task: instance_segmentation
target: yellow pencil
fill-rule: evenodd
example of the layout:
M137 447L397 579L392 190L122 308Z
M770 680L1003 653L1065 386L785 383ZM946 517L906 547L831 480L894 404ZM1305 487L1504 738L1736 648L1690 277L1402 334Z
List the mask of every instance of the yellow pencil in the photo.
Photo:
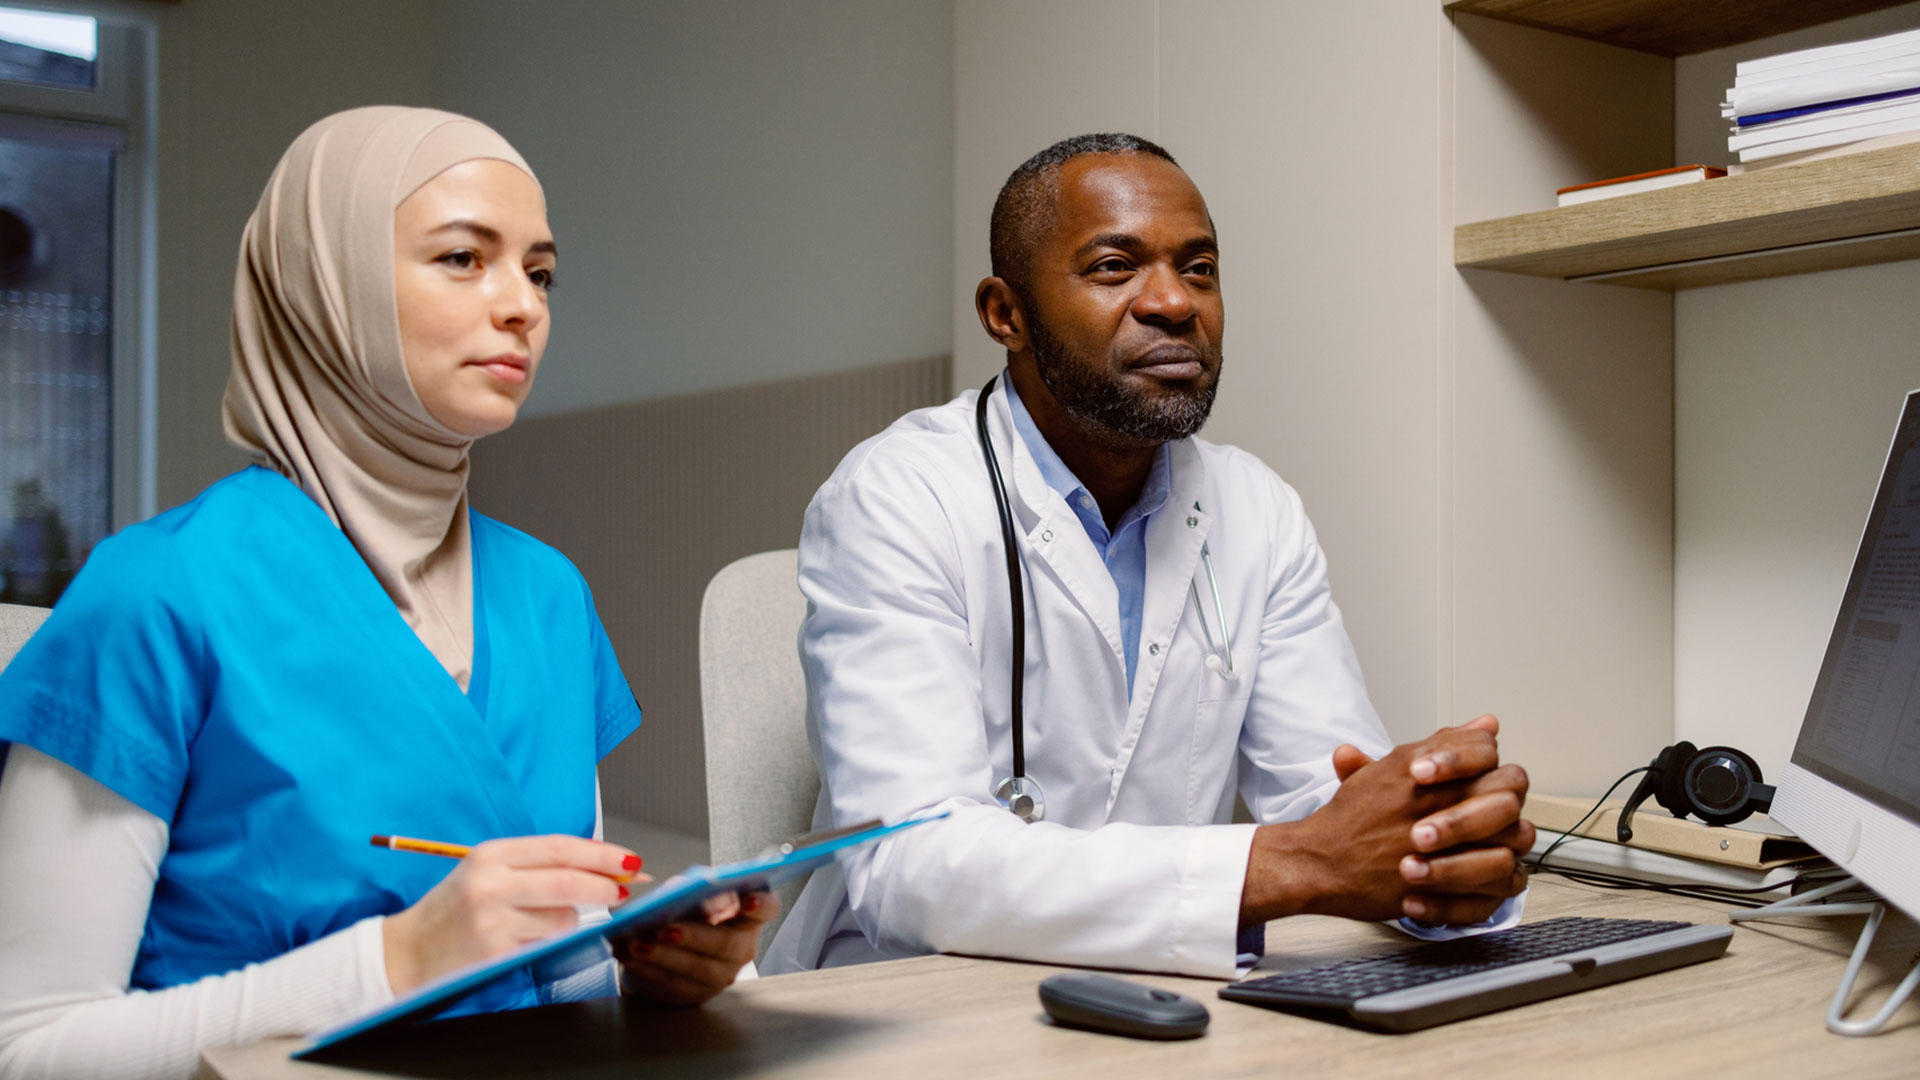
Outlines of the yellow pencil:
M442 856L456 859L465 857L471 850L470 846L399 836L373 835L370 840L372 846L392 850ZM606 875L619 884L629 884L635 879L632 873L615 873ZM635 861L640 857L634 856Z

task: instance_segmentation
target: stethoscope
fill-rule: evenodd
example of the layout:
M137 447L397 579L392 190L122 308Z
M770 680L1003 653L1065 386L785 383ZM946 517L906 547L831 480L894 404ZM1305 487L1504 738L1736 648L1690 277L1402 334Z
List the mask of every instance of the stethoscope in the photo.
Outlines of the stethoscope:
M998 379L995 375L981 390L976 401L976 426L997 509L1006 560L1011 612L1010 718L1012 750L1012 773L997 784L993 795L999 804L1029 824L1045 817L1045 796L1040 784L1026 773L1024 752L1023 697L1025 643L1024 587L1011 506L988 431L987 403ZM1221 645L1217 648L1203 615L1199 619L1207 644L1206 669L1231 680L1237 677L1233 665L1230 632L1208 545L1203 541L1201 553L1221 630ZM1190 580L1189 591L1197 613L1202 607L1196 584Z

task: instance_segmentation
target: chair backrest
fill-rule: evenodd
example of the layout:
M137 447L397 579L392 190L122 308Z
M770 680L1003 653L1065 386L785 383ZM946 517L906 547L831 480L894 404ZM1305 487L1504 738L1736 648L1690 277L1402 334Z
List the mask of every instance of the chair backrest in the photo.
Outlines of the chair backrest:
M4 670L18 651L32 635L49 614L49 609L22 605L0 604L0 670Z
M797 586L797 551L787 549L749 556L724 567L710 582L703 600L700 624L701 690L712 861L717 864L745 858L809 828L820 787L805 731L806 692L796 644L807 605ZM802 889L804 878L780 885L783 914L763 932L759 949L762 955Z

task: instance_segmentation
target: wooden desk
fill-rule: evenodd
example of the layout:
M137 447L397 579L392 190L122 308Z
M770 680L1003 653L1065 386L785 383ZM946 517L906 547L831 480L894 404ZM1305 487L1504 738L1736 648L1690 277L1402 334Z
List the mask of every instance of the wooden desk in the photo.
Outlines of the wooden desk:
M1052 966L941 956L745 981L698 1011L661 1013L603 1001L452 1020L409 1032L404 1041L357 1055L352 1063L377 1075L419 1077L583 1077L644 1072L679 1078L753 1075L826 1078L1079 1077L1405 1076L1640 1076L1912 1077L1920 1073L1920 1002L1908 1002L1884 1035L1859 1040L1832 1036L1823 1029L1824 1013L1862 918L1742 925L1725 957L1705 964L1406 1035L1382 1035L1218 1000L1215 981L1138 975L1138 979L1200 998L1213 1014L1209 1033L1195 1041L1156 1043L1054 1028L1039 1007L1035 988ZM1536 878L1527 915L1583 914L1724 922L1724 908L1710 902L1594 889L1544 874ZM1270 926L1268 968L1293 968L1398 946L1407 939L1384 927L1304 916ZM208 1051L200 1075L225 1080L366 1076L364 1071L290 1061L293 1039ZM1876 1007L1920 945L1920 927L1890 916L1861 983Z

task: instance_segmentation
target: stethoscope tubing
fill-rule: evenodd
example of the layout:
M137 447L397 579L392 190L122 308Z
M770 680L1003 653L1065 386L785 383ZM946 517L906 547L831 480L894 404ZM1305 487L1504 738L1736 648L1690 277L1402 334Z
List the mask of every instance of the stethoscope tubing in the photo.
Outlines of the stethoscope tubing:
M998 381L997 374L984 385L976 400L976 427L995 501L1006 559L1011 619L1010 706L1009 716L1012 751L1012 776L1001 784L1016 796L1028 787L1043 808L1045 802L1037 784L1026 775L1024 749L1024 674L1025 640L1024 579L1011 507L990 435L988 424L988 400ZM1196 583L1189 581L1190 592L1210 653L1207 667L1231 679L1238 678L1233 667L1231 638L1218 581L1207 543L1203 540L1201 553L1222 634L1220 655L1213 654L1214 644L1211 629L1207 627ZM1043 810L1030 817L1015 810L1025 820L1039 820Z
M1011 508L988 429L988 400L999 377L995 376L988 380L978 396L976 408L976 426L991 482L1003 540L1010 594L1012 644L1010 722L1012 749L1012 775L1018 779L1024 779L1023 697L1025 641L1023 575L1017 547Z

